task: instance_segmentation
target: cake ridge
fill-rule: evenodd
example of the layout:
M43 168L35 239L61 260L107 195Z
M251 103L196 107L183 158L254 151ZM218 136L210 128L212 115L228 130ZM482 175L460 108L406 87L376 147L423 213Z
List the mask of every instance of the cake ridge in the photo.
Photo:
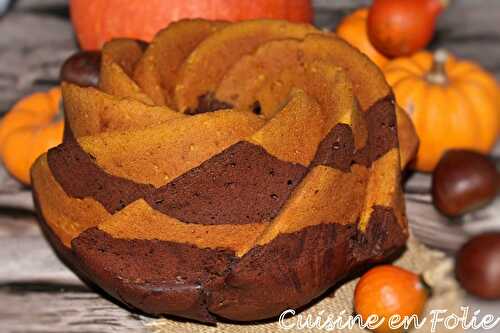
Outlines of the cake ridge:
M202 19L194 19L190 20L184 19L173 23L166 28L159 31L155 36L134 69L133 78L146 94L158 105L167 105L174 108L175 104L173 100L173 92L177 74L179 68L196 46L210 35L215 32L226 26L230 22L220 21L214 21Z
M263 42L274 39L297 38L304 38L308 33L319 30L308 24L296 24L281 20L264 20L248 20L235 23L227 26L203 40L198 46L188 57L179 70L174 91L176 106L181 112L185 112L188 108L193 108L197 98L207 93L214 92L225 70L229 67L241 56L252 51ZM201 70L204 75L197 75ZM229 50L232 52L223 52Z
M102 49L102 56L99 81L99 88L109 94L121 97L128 97L136 99L148 105L154 105L153 101L146 95L132 79L129 75L137 62L142 56L143 50L139 41L121 38L112 40L104 45Z
M177 118L181 118L185 116L177 112L166 107L158 106L151 106L129 97L119 97L112 95L106 93L93 87L81 87L71 83L64 82L61 84L64 106L64 112L66 119L66 127L71 126L72 133L77 138L93 135L106 132L133 130L141 129L161 124Z

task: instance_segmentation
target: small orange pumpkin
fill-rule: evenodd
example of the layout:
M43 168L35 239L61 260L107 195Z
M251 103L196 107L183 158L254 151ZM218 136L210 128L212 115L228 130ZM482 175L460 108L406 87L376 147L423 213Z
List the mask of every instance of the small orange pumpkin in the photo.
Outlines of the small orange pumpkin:
M433 170L443 153L448 149L459 148L475 150L484 153L488 153L496 142L498 136L500 112L499 94L495 78L478 65L469 61L459 61L442 49L433 54L423 50L408 58L398 58L388 63L384 68L386 78L393 88L398 104L410 113L420 140L420 144L416 160L415 168L420 171L429 172Z
M355 289L354 300L355 311L365 320L371 315L376 315L380 318L384 318L384 322L374 331L380 333L401 332L402 330L391 329L389 323L391 316L398 315L402 318L406 316L421 315L429 295L428 290L418 275L398 267L390 265L384 265L373 268L362 276Z
M378 51L375 48L370 41L368 36L367 29L368 8L360 8L344 18L337 27L336 32L337 35L345 40L365 54L376 64L380 67L384 66L388 61L388 59Z
M426 47L433 37L437 18L442 11L447 7L449 0L375 0L370 8L367 20L367 27L369 39L376 49L389 57L407 56Z
M30 168L36 158L51 148L61 143L63 134L64 123L60 105L61 101L61 91L58 86L46 93L35 93L24 98L14 105L4 118L0 122L0 156L5 166L9 173L25 185L30 185Z

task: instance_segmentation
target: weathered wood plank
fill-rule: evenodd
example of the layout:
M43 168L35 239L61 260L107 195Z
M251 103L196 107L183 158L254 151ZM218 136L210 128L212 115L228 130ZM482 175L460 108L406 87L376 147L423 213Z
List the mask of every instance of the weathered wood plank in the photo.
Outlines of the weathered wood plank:
M52 85L51 81L57 82L59 74L59 69L62 63L76 48L71 25L67 20L47 15L37 15L30 13L20 13L14 12L0 19L0 78L0 113L4 112L20 97L35 91L41 91L46 90Z
M32 235L20 235L18 229L16 234L12 235L15 227L8 227L2 226L0 229L2 236L0 239L0 245L2 249L0 256L0 284L24 282L43 281L48 283L65 285L72 284L77 285L81 284L80 280L62 264L54 254L44 238L40 234L38 228L33 219L29 221L14 221L11 223L29 224L33 230ZM3 218L0 223L6 224Z
M22 185L10 176L0 162L0 209L16 209L33 210L33 203L31 194L30 190Z
M117 332L148 332L140 317L116 305L83 286L76 286L52 285L38 282L31 284L22 283L10 284L0 284L0 295L2 307L0 311L0 328L2 332L8 333L12 332L37 333L47 332L54 333L67 333L80 332L94 333Z
M90 332L94 333L115 332L148 332L143 324L140 316L133 314L104 298L87 287L67 268L59 261L43 237L33 215L24 211L18 212L17 217L13 219L11 210L8 216L0 215L0 285L0 332L5 333L15 332L38 333L46 332L57 333Z

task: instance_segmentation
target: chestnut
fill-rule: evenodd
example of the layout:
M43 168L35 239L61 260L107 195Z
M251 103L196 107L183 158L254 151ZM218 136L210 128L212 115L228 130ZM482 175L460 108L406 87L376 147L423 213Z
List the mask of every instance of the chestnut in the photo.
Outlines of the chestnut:
M442 213L450 217L456 217L487 204L494 199L497 193L499 182L498 174L495 165L487 156L474 151L464 150L449 150L442 157L434 170L432 180L432 192L433 202L436 208Z
M474 237L470 240L459 250L456 260L456 275L457 279L465 290L471 294L481 298L495 300L500 298L500 232L495 233L487 233Z
M85 87L90 86L97 87L99 80L101 57L101 53L98 51L81 51L74 54L65 61L61 68L60 75L60 80L76 84Z

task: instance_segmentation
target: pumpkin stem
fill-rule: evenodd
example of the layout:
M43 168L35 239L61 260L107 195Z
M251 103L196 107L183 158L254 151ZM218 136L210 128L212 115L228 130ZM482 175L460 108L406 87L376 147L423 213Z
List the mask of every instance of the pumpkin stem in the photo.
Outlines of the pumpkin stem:
M58 112L54 115L52 119L52 123L56 123L64 119L64 109L62 100L61 100L58 105Z
M443 8L444 9L448 7L449 7L450 3L453 0L440 0L438 1L442 4L441 5Z
M428 2L428 8L430 13L437 15L444 11L449 5L451 0L432 0Z
M426 80L433 84L445 85L444 84L448 83L448 77L446 73L445 66L447 60L449 55L447 51L443 49L439 49L434 53L432 66L430 70L426 76Z

